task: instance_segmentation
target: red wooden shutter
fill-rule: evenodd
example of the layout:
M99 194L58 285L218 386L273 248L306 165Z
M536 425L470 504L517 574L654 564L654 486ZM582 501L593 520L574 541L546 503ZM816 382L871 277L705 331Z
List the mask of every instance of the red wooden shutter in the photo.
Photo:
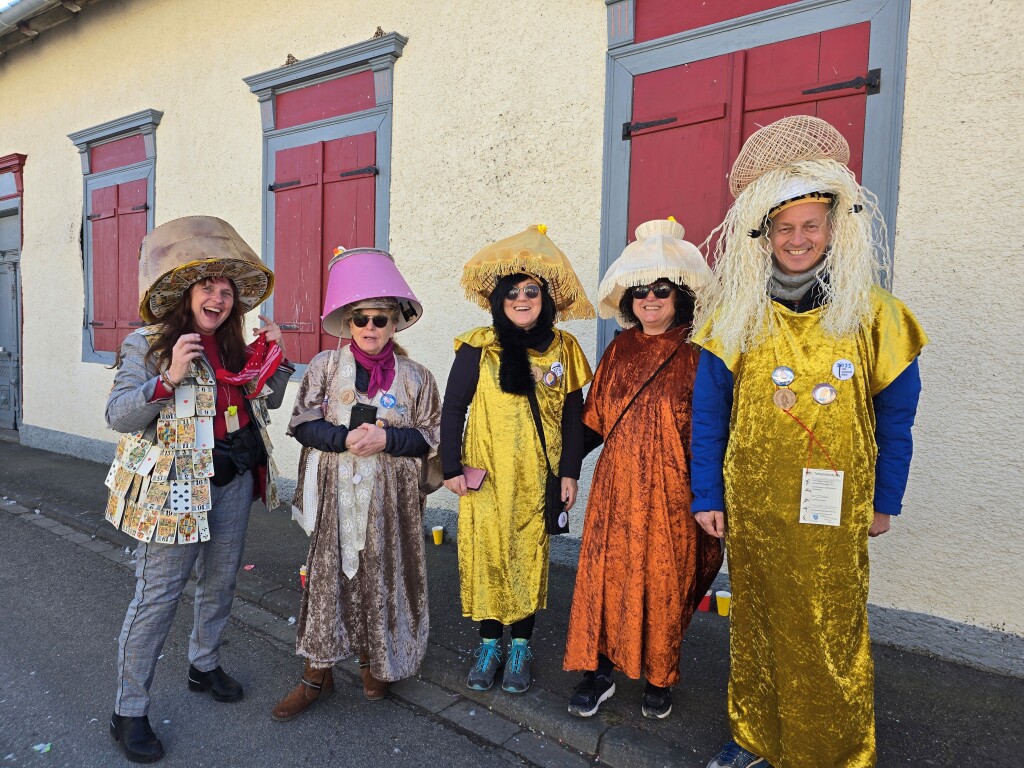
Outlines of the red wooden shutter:
M376 173L375 134L369 133L278 151L275 155L275 180L271 187L274 194L275 218L274 268L275 272L274 314L276 322L281 326L290 359L307 364L320 349L334 348L338 340L321 334L320 323L328 265L336 246L374 246Z
M92 322L94 350L116 352L124 338L135 328L143 325L138 313L138 256L140 245L147 231L148 185L145 179L133 181L93 190L89 217L92 227L92 273L93 289Z
M636 226L646 220L675 215L686 228L688 241L700 243L721 220L732 199L728 192L728 173L744 140L759 127L788 115L811 114L832 122L848 140L851 148L851 168L859 178L862 166L866 89L851 86L808 94L804 92L838 84L867 75L869 22L855 25L644 74L634 78L633 120L625 130L631 141L628 231L630 239Z

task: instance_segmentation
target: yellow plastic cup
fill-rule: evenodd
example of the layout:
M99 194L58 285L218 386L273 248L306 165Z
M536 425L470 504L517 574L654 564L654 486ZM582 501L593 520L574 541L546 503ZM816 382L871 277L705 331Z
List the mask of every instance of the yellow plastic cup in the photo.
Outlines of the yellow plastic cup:
M444 531L443 526L434 526L432 529L433 540L435 545L441 545L443 541Z
M717 611L720 616L728 616L730 611L731 592L727 591L718 591L714 594L716 595L716 601Z

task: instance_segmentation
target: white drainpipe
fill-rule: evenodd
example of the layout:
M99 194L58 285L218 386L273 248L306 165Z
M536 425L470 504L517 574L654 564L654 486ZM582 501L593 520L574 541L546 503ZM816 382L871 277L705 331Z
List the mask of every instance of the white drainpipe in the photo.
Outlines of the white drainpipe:
M17 29L17 23L60 4L60 0L21 0L0 13L0 35L4 35Z

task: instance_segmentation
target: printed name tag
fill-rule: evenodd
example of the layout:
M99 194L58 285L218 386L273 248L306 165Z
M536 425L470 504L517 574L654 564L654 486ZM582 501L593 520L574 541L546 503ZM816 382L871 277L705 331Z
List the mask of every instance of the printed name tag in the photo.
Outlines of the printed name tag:
M843 472L829 469L806 469L802 469L802 485L800 507L800 523L836 526L840 525L842 500Z

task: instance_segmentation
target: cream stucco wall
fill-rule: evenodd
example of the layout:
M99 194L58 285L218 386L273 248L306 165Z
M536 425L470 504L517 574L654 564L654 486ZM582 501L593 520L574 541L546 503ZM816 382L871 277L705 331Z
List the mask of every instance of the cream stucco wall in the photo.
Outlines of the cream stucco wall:
M410 37L395 68L390 247L427 311L401 341L445 383L453 335L488 319L463 298L458 282L461 265L478 247L541 220L572 259L592 298L598 282L606 11L602 0L431 3L400 0L281 3L264 0L103 0L74 24L65 24L13 52L0 66L0 153L25 152L23 280L24 332L24 420L27 425L112 441L101 416L112 373L99 365L79 361L83 290L80 244L82 180L79 159L66 134L146 108L165 112L157 132L156 221L196 212L226 217L254 246L261 240L261 136L258 105L241 78L281 65L289 53L301 59L367 39L378 25ZM1022 215L1020 26L1017 0L977 4L968 15L951 0L917 0L912 7L894 289L918 314L933 339L921 360L925 384L905 516L896 521L893 532L872 542L872 602L1024 636L1024 588L1016 570L1024 555L1021 461L1016 439L1021 430L1021 245L1016 234ZM298 454L279 417L274 430L281 469L292 475ZM596 324L567 325L595 362ZM444 490L430 504L453 506Z
M1024 219L1024 95L1021 83L1024 28L1019 0L998 0L965 6L952 0L926 0L912 3L895 258L895 291L917 314L932 339L920 358L924 388L915 431L915 455L903 516L894 524L893 533L872 542L872 601L1022 635L1024 631L1024 583L1019 570L1024 557L1024 475L1020 444L1024 420L1024 385L1020 370L1024 308L1024 249L1019 231Z

